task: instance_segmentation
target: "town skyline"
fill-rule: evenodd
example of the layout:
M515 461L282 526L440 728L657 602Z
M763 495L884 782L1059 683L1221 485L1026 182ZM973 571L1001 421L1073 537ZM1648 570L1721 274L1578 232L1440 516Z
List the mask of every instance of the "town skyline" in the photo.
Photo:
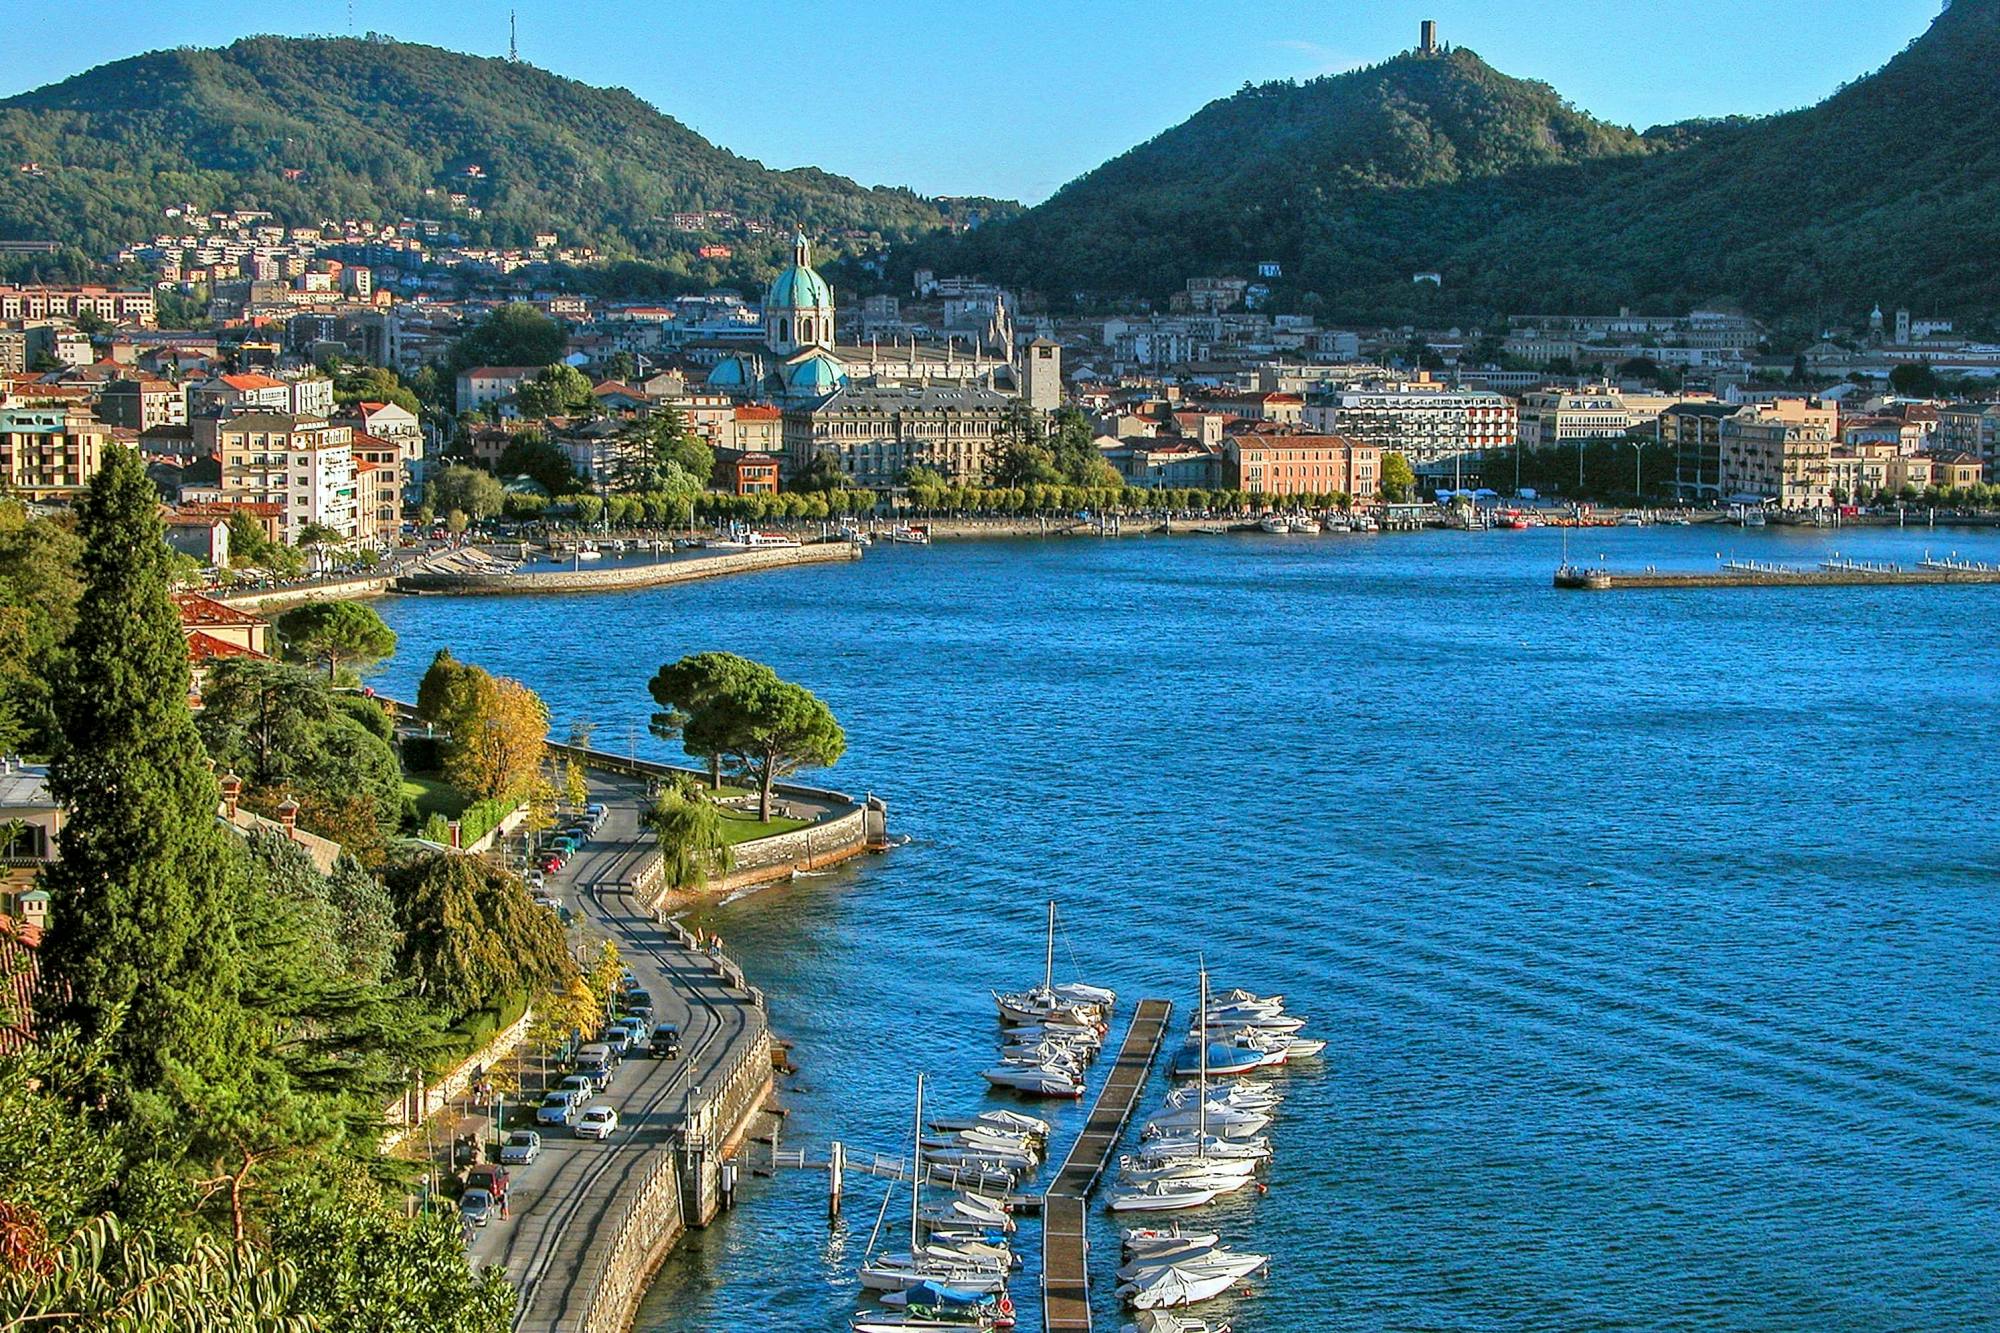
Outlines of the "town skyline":
M1578 0L1528 6L1400 0L1385 5L1323 4L1311 15L1267 5L1229 13L1189 7L1164 24L1124 0L1106 0L1088 12L1110 37L1074 40L1008 12L951 8L949 22L916 24L837 0L806 36L823 56L810 99L733 96L720 79L683 80L672 28L635 34L628 15L577 16L545 3L389 4L384 0L323 0L277 7L225 2L191 15L102 4L87 7L117 21L77 24L74 11L9 0L0 13L22 58L0 92L8 98L117 60L166 47L223 45L252 34L386 36L480 55L506 55L512 14L522 60L591 84L622 86L720 146L778 169L818 167L870 185L905 186L928 195L983 195L1031 203L1249 82L1303 80L1374 64L1410 47L1419 19L1437 19L1445 42L1470 47L1502 70L1547 83L1586 114L1639 130L1700 116L1767 115L1807 106L1884 63L1937 15L1938 1L1777 0L1747 15L1722 0L1693 0L1666 17ZM792 20L786 5L757 3L730 27L701 34L703 66L754 72ZM959 144L935 137L935 101L920 88L884 98L895 72L934 69L952 60L952 96L977 136Z

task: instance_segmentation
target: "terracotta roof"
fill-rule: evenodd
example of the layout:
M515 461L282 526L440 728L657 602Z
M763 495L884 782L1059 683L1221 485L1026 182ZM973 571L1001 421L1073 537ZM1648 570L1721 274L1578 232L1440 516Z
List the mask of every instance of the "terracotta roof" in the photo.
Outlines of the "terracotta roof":
M264 375L252 373L225 375L219 377L223 383L236 390L245 391L287 387L284 382Z
M1288 434L1284 435L1262 435L1245 442L1246 447L1270 449L1316 449L1354 447L1357 442L1348 437L1337 435L1318 435Z
M260 618L202 594L187 592L174 593L174 599L179 610L183 628L191 630L203 625L255 625L263 623Z
M194 631L188 635L188 648L191 661L197 665L224 658L249 658L263 660L268 656L241 645L222 640L201 631Z
M40 927L0 914L0 994L6 998L0 1004L10 1021L0 1025L0 1055L6 1055L25 1047L32 1038L32 1007L39 976L38 950L42 934Z
M744 404L737 406L734 410L735 419L741 421L751 420L760 421L774 421L782 419L782 410L775 406L756 404Z

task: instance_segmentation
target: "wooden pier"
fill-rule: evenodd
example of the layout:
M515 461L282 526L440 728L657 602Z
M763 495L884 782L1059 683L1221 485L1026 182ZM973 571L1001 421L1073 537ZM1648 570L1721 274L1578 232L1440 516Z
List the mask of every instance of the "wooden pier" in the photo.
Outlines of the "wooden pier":
M1165 999L1145 999L1138 1005L1114 1064L1078 1138L1044 1195L1042 1278L1045 1333L1087 1333L1092 1328L1087 1274L1088 1252L1086 1205L1123 1133L1163 1041L1173 1005Z

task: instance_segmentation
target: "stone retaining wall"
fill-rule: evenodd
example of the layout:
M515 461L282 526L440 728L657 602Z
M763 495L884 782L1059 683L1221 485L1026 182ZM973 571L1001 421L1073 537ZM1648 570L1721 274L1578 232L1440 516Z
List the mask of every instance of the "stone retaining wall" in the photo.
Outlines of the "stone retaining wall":
M424 1085L421 1090L411 1089L384 1107L384 1120L390 1127L381 1140L381 1151L391 1151L420 1127L425 1119L445 1107L468 1088L477 1074L495 1066L512 1054L527 1038L535 1017L533 1007L529 1006L515 1023L492 1038L486 1045L462 1062L436 1083Z
M423 571L402 576L395 581L395 590L408 593L495 594L559 594L621 590L674 584L712 577L799 565L860 560L861 548L845 541L807 546L753 549L721 555L545 573L482 574Z
M349 600L382 595L388 591L391 581L386 577L370 577L316 584L218 595L216 599L241 610L258 611L317 601Z
M583 1333L622 1333L628 1329L651 1276L687 1228L705 1226L717 1212L721 1164L739 1146L772 1087L772 1048L768 1028L762 1028L726 1075L720 1092L698 1108L686 1143L658 1153L615 1226L612 1238L600 1247L601 1261L579 1303L581 1318L563 1325Z

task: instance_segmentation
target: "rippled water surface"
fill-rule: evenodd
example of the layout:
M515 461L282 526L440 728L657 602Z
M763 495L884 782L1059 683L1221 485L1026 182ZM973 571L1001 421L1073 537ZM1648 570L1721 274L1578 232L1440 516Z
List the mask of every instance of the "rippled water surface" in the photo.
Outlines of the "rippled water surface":
M775 1025L796 1043L787 1145L899 1149L915 1072L929 1072L939 1110L995 1105L978 1076L995 1040L987 991L1038 977L1043 899L1062 901L1059 971L1188 1006L1203 954L1222 985L1281 991L1332 1045L1318 1065L1288 1076L1269 1193L1205 1218L1276 1262L1252 1295L1219 1308L1247 1333L1393 1329L1957 1329L2000 1326L2000 834L1993 815L2000 778L2000 588L1573 593L1548 588L1560 537L1535 532L1375 538L1163 538L876 549L861 563L589 598L403 599L383 604L404 645L381 683L406 695L436 646L528 681L551 701L559 731L589 715L602 746L666 755L645 733L645 680L663 660L718 646L764 659L828 699L850 736L836 784L884 794L908 848L707 913L770 994ZM844 1328L882 1185L853 1183L842 1229L828 1229L821 1175L751 1180L738 1210L672 1257L639 1317L646 1332ZM2000 560L2000 538L1940 532L1746 533L1695 528L1590 532L1572 550L1621 565L1705 566L1720 552L1807 563L1831 551L1912 561L1926 550ZM1113 1328L1114 1230L1098 1212L1100 1328ZM1013 1290L1027 1330L1040 1327L1033 1259Z

